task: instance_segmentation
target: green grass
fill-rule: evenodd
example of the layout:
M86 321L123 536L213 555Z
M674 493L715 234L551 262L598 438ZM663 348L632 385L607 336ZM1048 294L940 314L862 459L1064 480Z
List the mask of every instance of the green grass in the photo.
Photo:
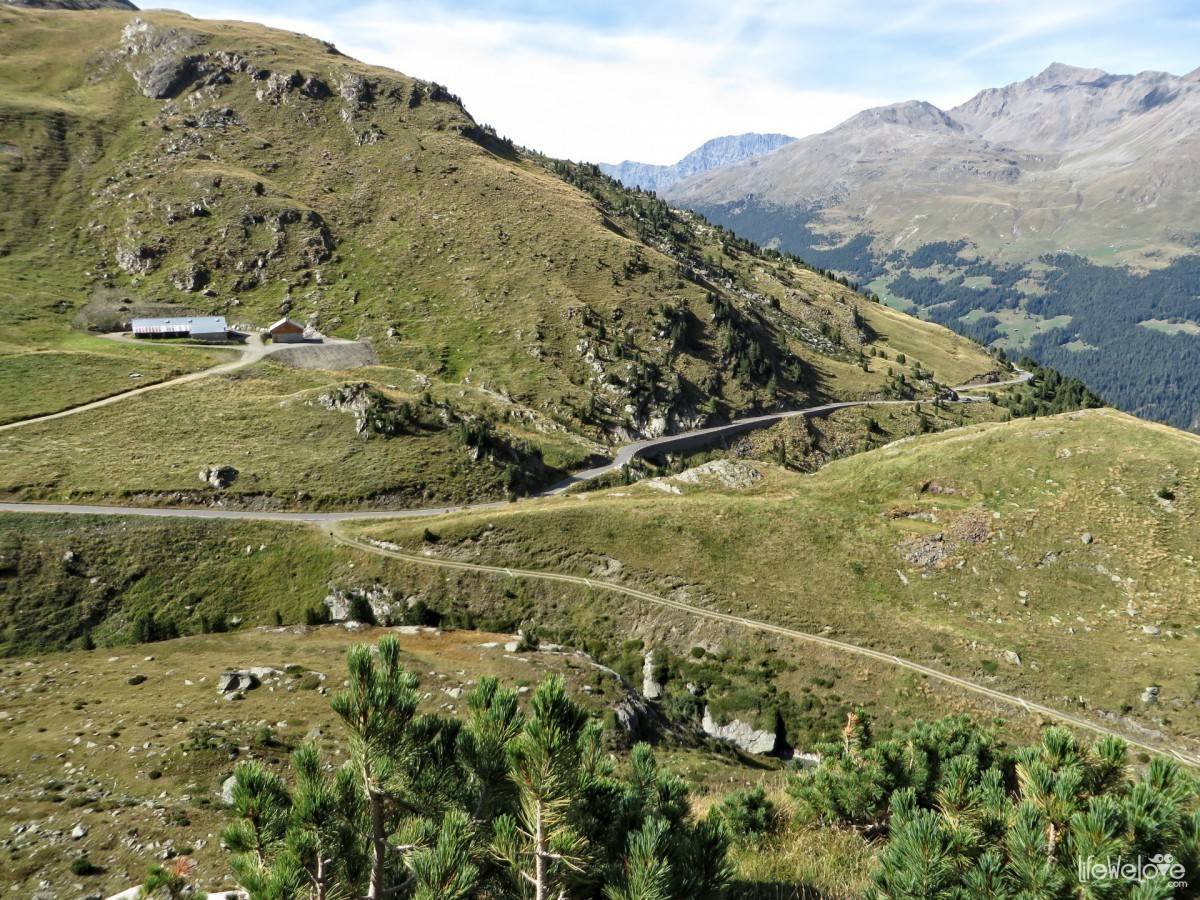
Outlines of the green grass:
M1150 319L1138 323L1140 326L1166 334L1173 335L1182 334L1192 336L1200 334L1200 324L1189 320L1177 322L1155 319Z
M82 334L68 333L60 340L39 346L22 348L16 340L0 348L0 424L55 412L151 383L214 365L228 358L226 354L180 347L128 346Z
M679 497L635 487L482 514L460 515L436 524L439 552L506 565L590 574L603 558L619 560L622 580L664 591L683 590L692 602L876 647L1063 708L1132 716L1151 727L1193 739L1200 733L1195 674L1200 667L1200 574L1194 554L1200 529L1195 503L1197 439L1104 409L1043 419L975 426L917 438L830 464L811 476L774 471L746 492L690 490ZM389 522L368 528L372 536L420 547L420 528ZM1138 698L1150 683L1162 686L1162 703L1145 709ZM1021 657L1020 667L1004 659L1010 649ZM1165 483L1175 500L1157 496Z
M213 892L233 885L228 856L214 835L229 822L219 791L238 760L254 758L273 768L286 765L290 749L309 739L334 761L344 752L343 728L330 707L327 691L338 688L345 674L345 653L352 643L378 641L383 632L350 633L338 626L311 631L256 631L200 636L133 647L46 655L33 660L0 661L0 697L4 697L4 741L0 743L0 825L7 836L15 825L34 822L43 830L70 830L79 822L88 830L85 838L63 844L42 838L27 845L20 838L4 852L5 883L27 896L45 890L60 897L78 893L73 884L106 897L139 883L149 864L159 861L167 844L196 859L195 884ZM465 701L444 693L451 687L467 688L482 675L494 675L510 686L561 672L575 697L598 716L621 695L616 679L575 658L545 653L514 660L501 647L481 648L479 644L506 640L510 636L467 631L399 636L403 663L420 676L424 711L465 713ZM229 703L217 693L216 680L223 670L266 665L289 672ZM83 851L101 871L81 877L70 865ZM319 673L326 692L302 687L310 674ZM137 674L146 680L129 684Z
M88 635L98 645L116 646L131 640L131 623L139 613L152 612L159 621L174 623L181 634L200 630L202 620L242 618L247 624L270 624L277 609L287 622L302 622L305 609L318 605L346 564L345 557L314 529L277 524L96 517L7 515L0 518L0 656L33 653L80 645Z
M388 384L414 385L411 373L384 368L361 370L352 378L332 382L330 373L289 369L269 363L232 375L206 379L52 422L31 425L0 435L0 459L4 460L0 492L24 498L125 500L136 503L204 503L220 497L228 502L283 507L412 506L506 495L505 467L487 460L473 461L452 429L424 430L391 438L357 435L352 413L322 408L318 398L332 386L368 379L386 388ZM518 422L500 426L501 433L543 445L548 466L577 467L588 454L587 445L554 432L544 436ZM460 396L437 388L457 410L482 412L504 424L506 412L485 396ZM202 467L227 464L239 470L236 482L218 493L197 479ZM541 476L547 483L557 478L553 469ZM397 389L396 398L414 397Z

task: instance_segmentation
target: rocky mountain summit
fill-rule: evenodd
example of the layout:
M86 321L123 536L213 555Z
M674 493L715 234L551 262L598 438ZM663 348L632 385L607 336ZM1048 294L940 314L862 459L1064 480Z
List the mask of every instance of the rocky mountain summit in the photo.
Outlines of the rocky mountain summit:
M1200 368L1200 324L1192 307L1200 280L1200 69L1183 76L1155 71L1124 75L1054 63L1032 78L982 92L946 111L924 101L909 101L863 111L825 133L805 137L765 156L693 175L665 189L666 197L766 246L774 246L871 284L886 300L1013 354L1027 354L1085 382L1126 410L1188 428L1200 428L1200 381L1187 374Z
M711 139L672 165L655 165L626 160L618 164L600 164L601 171L629 187L638 187L656 192L666 190L679 181L694 175L768 154L796 140L792 137L784 134L745 133Z
M1120 75L1055 63L1030 79L986 91L945 112L927 101L909 101L861 112L830 131L796 141L768 157L695 174L666 190L672 200L703 210L752 197L760 204L821 210L821 222L839 230L860 219L879 247L913 249L931 241L967 239L1010 258L1029 258L1066 247L1087 256L1113 250L1130 260L1192 252L1196 237L1186 227L1193 217L1197 183L1195 159L1200 148L1200 79L1196 72L1181 77L1161 72Z

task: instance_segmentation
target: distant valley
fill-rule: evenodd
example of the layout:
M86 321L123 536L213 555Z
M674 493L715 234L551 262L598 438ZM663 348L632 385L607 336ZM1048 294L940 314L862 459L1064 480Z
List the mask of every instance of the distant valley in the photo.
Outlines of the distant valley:
M1200 425L1200 307L1200 233L1194 224L1200 211L1200 70L1181 77L1156 71L1125 76L1055 64L1029 80L985 91L950 111L916 100L864 111L826 133L805 137L771 153L695 174L663 189L670 203L687 206L757 242L797 253L811 263L850 274L894 306L917 313L1012 354L1026 353L1083 380L1126 411L1193 429Z

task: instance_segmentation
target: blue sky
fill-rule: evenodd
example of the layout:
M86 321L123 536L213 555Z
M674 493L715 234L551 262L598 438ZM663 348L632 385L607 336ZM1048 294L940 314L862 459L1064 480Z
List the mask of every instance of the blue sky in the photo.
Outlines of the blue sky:
M331 40L349 55L447 85L476 117L521 143L558 156L599 161L671 162L710 137L747 131L778 131L800 136L828 129L864 107L915 98L950 107L982 89L1030 77L1054 61L1124 73L1153 68L1183 74L1200 66L1200 7L1195 0L909 0L786 0L697 2L531 0L506 2L423 0L171 0L166 4L197 16L258 21Z

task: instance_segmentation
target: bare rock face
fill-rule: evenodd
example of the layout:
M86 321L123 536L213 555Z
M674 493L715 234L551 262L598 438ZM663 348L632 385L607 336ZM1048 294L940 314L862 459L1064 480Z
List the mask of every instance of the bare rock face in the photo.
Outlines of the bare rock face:
M127 66L143 95L153 99L168 99L178 95L197 75L201 56L189 52L198 44L195 36L177 29L154 27L139 17L132 20L122 31L122 49L128 58Z
M776 753L778 746L776 733L754 729L749 723L735 719L722 726L713 718L706 704L701 724L704 732L712 738L734 744L744 751L762 755Z
M123 246L118 248L115 254L115 261L122 270L131 275L145 275L157 268L160 252L157 247L145 244L130 246Z
M366 588L354 588L344 590L332 585L329 594L324 598L323 603L329 611L331 621L340 622L350 619L352 611L357 601L365 601L371 611L371 616L376 624L388 626L399 624L402 620L406 602L393 596L391 589L385 585L376 584Z
M660 700L663 695L663 686L654 678L655 660L655 655L652 650L644 654L642 694L647 700Z

